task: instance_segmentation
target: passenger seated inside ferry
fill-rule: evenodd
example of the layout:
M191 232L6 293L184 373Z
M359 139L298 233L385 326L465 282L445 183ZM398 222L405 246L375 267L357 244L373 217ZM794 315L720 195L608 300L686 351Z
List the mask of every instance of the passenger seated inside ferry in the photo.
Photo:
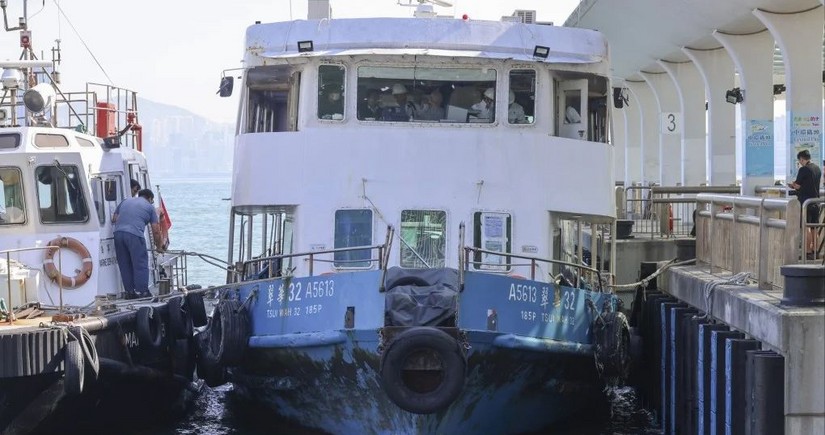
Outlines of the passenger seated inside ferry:
M380 92L376 89L369 89L366 94L366 98L360 98L358 106L358 120L377 120L381 118Z
M475 120L480 121L492 122L494 120L495 108L495 87L489 87L484 91L480 102L476 103L471 106L470 119L471 123Z
M397 106L391 107L384 107L382 110L382 115L381 119L385 121L409 121L415 118L419 109L419 106L413 102L408 100L408 92L406 86L396 82L392 87L392 94L396 102Z
M510 89L509 93L508 118L508 122L512 124L520 124L528 122L526 118L524 108L520 104L516 102L516 96L514 91Z
M416 119L421 120L441 120L445 118L445 109L443 106L443 96L439 88L435 88L432 92L425 96L422 102L420 110Z
M339 120L343 119L343 103L342 94L340 88L332 85L329 90L324 92L325 96L319 100L319 118L324 119L328 119Z

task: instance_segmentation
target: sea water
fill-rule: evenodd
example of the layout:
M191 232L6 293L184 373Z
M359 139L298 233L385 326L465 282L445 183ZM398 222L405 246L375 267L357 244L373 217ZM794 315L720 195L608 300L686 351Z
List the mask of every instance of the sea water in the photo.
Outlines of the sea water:
M230 179L167 179L159 181L160 191L172 221L172 227L170 231L171 249L207 255L221 259L227 258L231 185ZM137 435L164 434L220 435L225 434L308 434L317 433L293 426L266 427L256 416L264 415L248 408L248 404L236 402L231 384L212 389L204 386L201 393L186 413L168 421L149 423L143 428L118 428L116 433ZM606 393L610 399L610 411L608 420L603 418L574 422L542 433L569 435L619 435L658 434L651 414L640 408L635 390L628 387L610 389ZM188 261L188 283L205 286L225 283L226 271L191 255ZM102 433L114 433L112 427L107 427Z

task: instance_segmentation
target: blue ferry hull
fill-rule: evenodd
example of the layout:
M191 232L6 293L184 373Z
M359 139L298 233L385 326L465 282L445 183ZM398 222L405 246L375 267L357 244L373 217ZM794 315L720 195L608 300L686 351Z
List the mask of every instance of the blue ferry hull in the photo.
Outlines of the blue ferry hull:
M590 307L616 303L613 296L518 279L484 274L468 275L460 298L457 328L452 328L459 337L466 356L466 374L461 392L450 405L432 414L417 414L403 410L387 395L381 381L381 357L387 343L384 326L384 294L373 290L376 278L369 271L342 276L256 281L239 288L241 301L253 292L250 313L252 335L240 366L232 368L230 378L241 397L273 409L278 420L287 419L309 428L335 434L463 433L508 434L548 430L584 411L591 419L606 401L594 359L590 322L595 314ZM354 328L331 327L343 324L347 311L355 313ZM288 287L300 284L302 293L291 294ZM307 285L311 296L323 293L324 297L296 298L300 294L306 296ZM491 312L497 321L490 324Z

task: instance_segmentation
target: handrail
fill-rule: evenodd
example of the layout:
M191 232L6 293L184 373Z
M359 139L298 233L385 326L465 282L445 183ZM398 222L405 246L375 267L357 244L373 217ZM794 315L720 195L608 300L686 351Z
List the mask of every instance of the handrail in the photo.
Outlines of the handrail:
M649 188L653 194L690 194L713 193L717 193L722 194L726 193L733 194L740 194L740 186L653 186Z
M487 250L480 248L464 246L463 249L468 259L471 252L483 254L487 254L507 257L507 259L513 258L526 260L530 260L531 272L530 279L535 281L535 276L536 262L540 262L568 266L572 267L595 274L598 278L598 288L599 292L603 292L603 279L600 272L596 269L590 267L563 261L530 256ZM464 265L465 268L472 264L484 264L483 262L467 261ZM463 286L463 282L459 283Z

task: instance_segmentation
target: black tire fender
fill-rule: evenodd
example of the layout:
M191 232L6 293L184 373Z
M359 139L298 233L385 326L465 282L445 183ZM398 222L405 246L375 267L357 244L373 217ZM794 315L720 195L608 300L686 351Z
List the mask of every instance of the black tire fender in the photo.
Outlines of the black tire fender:
M192 336L193 332L193 322L190 314L188 310L188 306L184 304L184 298L182 296L169 299L167 306L169 318L169 328L172 339L186 339Z
M616 379L622 382L629 377L631 358L630 354L631 336L626 316L620 312L601 313L601 319L595 319L593 324L595 350L597 362L602 365L602 377Z
M78 395L82 393L85 379L85 362L82 348L80 342L76 340L72 340L67 342L64 348L64 390L67 395Z
M185 304L194 325L196 327L206 326L208 319L206 312L202 293L187 293L185 296Z
M198 356L196 365L196 369L198 378L203 379L208 386L214 388L222 385L227 382L226 370L218 361L216 357L212 352L210 348L210 333L207 331L195 337Z
M141 346L147 349L159 349L162 341L162 320L158 312L155 311L153 307L145 306L138 309L136 317L136 332Z
M382 355L380 371L380 378L383 389L389 398L402 409L417 414L432 414L448 408L461 393L464 387L466 371L466 358L458 342L444 331L431 327L414 327L399 333L390 343ZM419 371L408 368L411 357L422 355L422 351L435 364L440 365L440 376L433 377L424 373L434 371L427 370ZM428 378L421 378L416 374L423 374Z
M240 301L226 299L219 302L212 316L209 328L209 352L221 367L231 367L239 364L247 347L249 335L249 321L245 309L241 308Z

